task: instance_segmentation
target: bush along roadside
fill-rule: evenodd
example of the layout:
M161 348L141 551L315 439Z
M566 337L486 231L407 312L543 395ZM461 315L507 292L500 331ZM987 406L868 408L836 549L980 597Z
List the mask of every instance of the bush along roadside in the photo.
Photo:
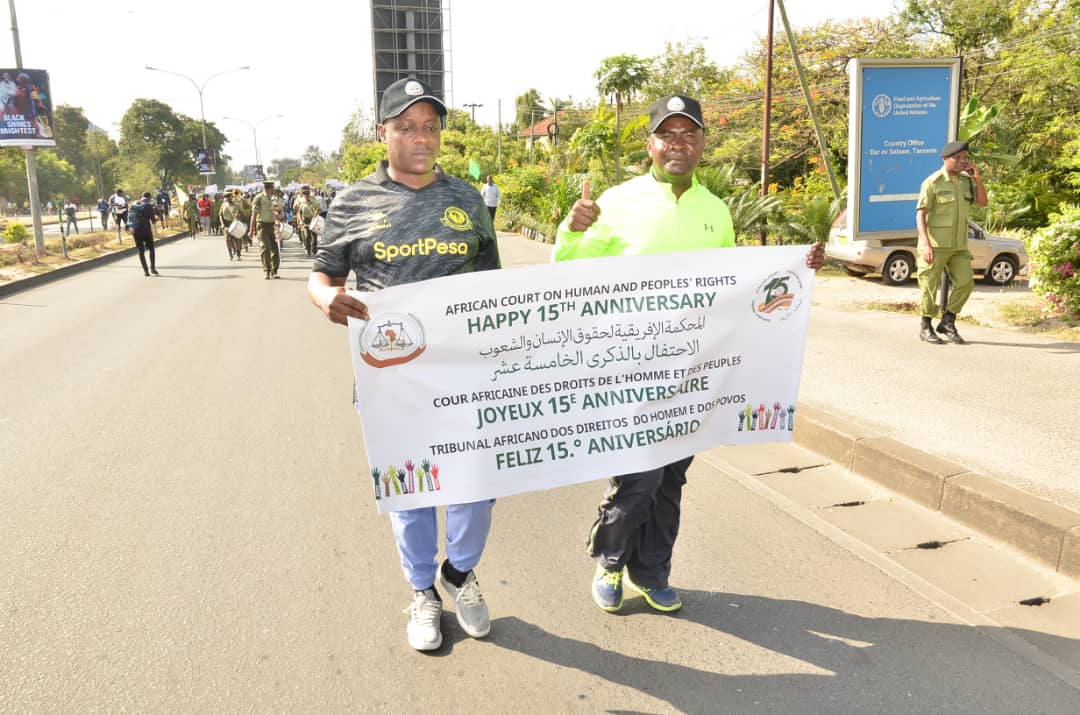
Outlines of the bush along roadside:
M1080 320L1080 206L1069 206L1060 214L1052 217L1051 223L1034 234L1030 241L1029 252L1032 258L1032 289L1049 303L1052 310L1070 322Z

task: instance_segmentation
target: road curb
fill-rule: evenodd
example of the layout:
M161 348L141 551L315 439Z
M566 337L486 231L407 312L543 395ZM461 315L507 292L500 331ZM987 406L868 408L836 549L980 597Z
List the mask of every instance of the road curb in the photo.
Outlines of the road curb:
M1080 578L1080 513L1026 493L1016 488L869 430L851 421L819 409L800 405L793 437L796 443L832 460L837 464L997 540L1006 543L1067 576Z
M137 253L137 248L134 245L106 254L68 264L47 272L9 282L0 286L0 298L55 281ZM173 236L154 240L155 247L188 237L190 233L184 232Z

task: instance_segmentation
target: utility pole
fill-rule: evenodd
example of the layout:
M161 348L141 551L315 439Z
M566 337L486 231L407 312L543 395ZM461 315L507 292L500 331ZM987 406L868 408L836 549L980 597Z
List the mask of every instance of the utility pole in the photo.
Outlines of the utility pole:
M767 45L766 54L766 73L764 107L762 157L760 195L763 198L767 197L769 189L769 168L770 136L773 54L774 0L769 0L768 15ZM767 242L767 227L763 224L760 230L760 243L764 246Z
M502 174L502 135L501 112L501 97L498 101L497 108L498 112L497 114L498 120L497 148L498 156L497 165L499 174Z
M35 241L35 249L38 256L44 255L46 250L42 225L36 168L33 146L27 146L22 148L25 155L29 198ZM15 5L13 0L9 0L9 6L16 64L16 70L22 70L22 61Z
M476 121L475 118L475 110L477 107L481 107L485 106L481 103L465 103L461 106L466 107L471 109L471 118L474 125Z
M799 57L795 39L788 20L783 0L776 0L781 16L796 71L808 108L818 141L824 163L834 196L834 198L840 198L840 191L827 147L816 106L812 98Z

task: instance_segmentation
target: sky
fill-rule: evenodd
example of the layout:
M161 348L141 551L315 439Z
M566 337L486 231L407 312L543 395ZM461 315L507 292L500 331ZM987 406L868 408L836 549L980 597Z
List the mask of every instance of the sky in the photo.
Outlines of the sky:
M189 117L200 118L200 84L205 117L230 138L225 150L234 169L255 162L255 140L263 164L280 157L299 158L310 144L331 152L339 147L344 127L357 107L371 113L373 98L369 3L356 0L324 0L320 3L221 0L176 11L178 5L120 0L15 0L23 67L49 70L53 103L81 107L89 120L118 139L120 119L136 98L156 98ZM513 121L514 98L535 87L543 98L590 100L596 96L594 72L605 57L624 53L648 58L662 53L666 42L699 41L717 66L732 66L767 30L767 0L728 4L712 0L683 0L668 6L610 0L546 0L539 2L443 0L450 9L448 103L460 108L474 102L476 122L495 127L501 114L504 125ZM894 0L790 0L784 4L793 27L804 27L832 20L885 17L894 11ZM3 67L16 66L9 32L0 53ZM778 13L775 18L777 44L786 52ZM146 64L191 78L146 70Z

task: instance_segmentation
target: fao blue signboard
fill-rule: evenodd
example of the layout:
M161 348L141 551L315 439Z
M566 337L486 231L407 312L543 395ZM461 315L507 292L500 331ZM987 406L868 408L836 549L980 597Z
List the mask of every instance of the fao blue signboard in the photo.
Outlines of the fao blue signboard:
M954 137L958 119L959 59L939 60L856 60L853 65L849 158L849 218L856 238L914 235L916 202L922 180L941 167L940 149Z

